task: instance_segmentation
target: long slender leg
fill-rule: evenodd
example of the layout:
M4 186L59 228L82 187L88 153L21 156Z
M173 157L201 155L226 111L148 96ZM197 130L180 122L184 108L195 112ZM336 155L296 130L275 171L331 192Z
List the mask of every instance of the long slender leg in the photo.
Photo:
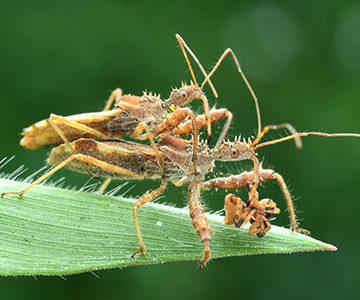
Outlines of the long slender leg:
M157 162L161 169L162 175L163 177L165 174L165 169L164 164L159 152L152 135L149 128L148 127L145 123L140 123L135 130L135 132L140 132L143 130L147 131L146 132L146 136L149 140L155 152L156 156ZM101 193L110 183L111 179L107 179L101 186L98 191L98 193Z
M252 156L251 159L252 160L254 164L253 173L253 178L252 182L250 186L249 198L247 204L247 206L250 206L257 202L257 197L256 197L258 185L260 180L259 176L260 166L259 162L256 156Z
M111 94L109 98L106 103L105 107L104 107L103 111L108 111L110 108L113 102L117 103L120 99L122 96L122 89L118 88L111 93ZM102 184L98 190L97 191L98 194L102 194L103 191L107 188L111 181L111 178L107 178Z
M204 256L199 263L199 268L202 268L208 260L210 256L210 243L211 239L210 230L210 226L208 225L206 216L204 215L204 211L202 207L200 201L200 197L197 188L198 183L194 182L190 182L189 187L189 199L188 203L190 211L190 215L193 221L193 225L200 237L204 245Z
M116 88L111 94L109 98L106 103L105 107L104 107L103 111L105 111L109 110L111 106L115 99L115 104L122 96L122 90L120 88Z
M65 160L56 166L51 170L39 178L23 190L19 192L10 192L2 193L1 196L2 197L9 194L21 196L31 188L36 185L43 181L51 175L75 159L88 163L113 172L121 174L125 176L140 180L144 177L133 172L121 167L110 164L87 155L79 154L73 154Z
M63 117L53 114L51 114L48 120L50 124L57 133L65 143L74 155L76 152L74 148L73 148L68 140L54 121L64 124L83 131L92 134L96 137L102 138L103 139L107 139L107 136L102 133L87 126L67 119ZM90 176L94 176L93 175L87 168L85 163L83 163L84 169L87 169L86 170Z
M108 187L111 181L111 178L107 178L101 185L97 191L95 192L98 194L102 194L104 190Z
M118 173L128 177L141 180L144 177L135 173L123 168L101 161L90 156L85 155L81 154L73 154L53 169L47 173L42 176L33 183L23 190L19 192L10 192L2 193L1 196L2 197L9 194L21 196L31 188L41 182L73 160L76 159L88 163L92 164L101 168L106 169L112 172ZM134 218L138 239L139 241L140 251L134 253L132 257L139 253L145 253L146 249L143 242L141 234L139 222L137 214L137 209L147 202L152 200L162 193L166 187L168 182L168 178L162 178L161 184L159 188L143 196L134 204L133 209Z
M227 177L217 178L204 182L202 186L204 189L208 189L212 187L224 189L233 189L237 190L241 188L241 187L245 187L252 183L254 176L254 170L249 172L244 172L238 175L234 175ZM260 183L267 180L271 180L275 179L279 183L285 198L289 212L290 218L290 227L292 231L299 231L305 233L308 231L298 228L298 222L297 222L294 208L290 193L282 177L282 176L270 169L259 169L259 177Z
M163 121L156 129L156 135L159 135L163 133L171 131L175 128L183 121L189 116L191 120L193 136L193 160L195 173L197 172L196 165L197 157L198 137L198 133L196 117L190 108L184 107L186 108L180 108L175 111L171 116Z
M210 119L210 123L215 123L221 119L225 117L227 118L227 122L225 124L216 144L215 148L219 147L219 146L223 141L230 127L232 120L233 116L231 112L224 108L222 109L216 109L214 108L210 110L209 115ZM191 121L188 121L176 127L173 131L173 133L177 135L190 133L192 130L192 125ZM196 117L197 127L200 128L205 128L207 125L206 120L206 116L204 115L199 115Z
M205 78L207 78L208 76L197 57L195 55L187 45L180 35L176 33L176 37L180 46L184 56L187 63L194 82L197 86L196 78L194 73L187 55L185 50L184 47L188 51L198 65ZM218 98L218 95L209 77L208 81L209 84L212 90L215 97Z
M228 48L223 53L211 72L210 72L201 85L201 88L203 88L204 84L208 81L217 69L226 56L227 56L230 52L235 63L237 68L243 79L254 100L257 115L258 123L258 134L260 134L261 130L261 121L260 110L257 97L256 96L251 86L241 68L239 62L234 53L232 49Z
M176 179L170 181L176 186L179 187L188 182L189 178L188 180L188 177L184 176L186 177L184 177L180 179Z
M287 123L281 123L283 124L265 126L263 130L259 133L256 139L252 142L252 146L256 149L260 147L260 145L257 145L258 143L265 134L270 130L276 130L284 128L288 130L291 134L290 136L278 140L267 142L265 143L268 144L275 144L276 142L280 142L284 140L284 141L288 139L294 139L297 148L300 149L302 148L302 142L299 134L296 130L291 124Z
M212 134L211 123L209 113L209 106L208 101L204 93L202 93L202 95L200 97L202 100L203 101L204 113L206 117L207 129L208 134L208 138L207 142L209 145L211 140Z
M152 134L150 130L146 124L142 122L143 123L138 124L132 135L133 138L138 138L140 133L144 130L146 131L146 138L149 139L150 143L152 146L155 152L157 160L157 162L160 167L162 171L162 174L164 177L165 173L165 169L164 164L157 147Z
M209 108L208 101L205 95L202 90L203 86L200 89L198 86L195 75L192 68L186 52L185 49L188 51L198 65L200 69L205 77L206 78L208 78L208 82L210 86L215 97L216 98L218 98L218 95L211 81L203 67L198 59L179 34L175 34L179 44L189 68L192 77L195 85L198 88L196 92L201 92L200 95L201 100L202 98L204 108L204 112L206 117L207 122L208 138L208 143L210 143L211 135L211 125L209 119ZM176 102L171 102L174 103Z
M168 178L163 178L161 182L161 183L160 187L153 191L143 196L136 201L133 206L133 213L135 224L138 239L139 243L140 250L134 253L132 256L133 257L138 254L143 253L143 255L146 251L146 248L143 241L141 233L140 225L139 223L137 211L141 206L150 201L154 199L158 196L164 191L166 187L168 182Z
M64 117L55 114L51 114L48 120L50 124L53 128L72 151L75 155L75 153L68 141L68 140L56 124L57 123L63 124L90 134L94 136L105 140L108 139L108 136L97 130L90 127L68 119ZM121 98L122 94L122 90L120 88L116 88L111 94L103 111L108 111L114 100L117 101Z
M64 117L53 114L51 114L49 118L49 122L50 124L58 134L61 138L69 147L71 150L71 146L68 144L68 140L56 124L55 122L62 124L67 125L75 129L77 129L90 134L94 136L105 140L108 139L108 136L97 130L90 127L68 119Z

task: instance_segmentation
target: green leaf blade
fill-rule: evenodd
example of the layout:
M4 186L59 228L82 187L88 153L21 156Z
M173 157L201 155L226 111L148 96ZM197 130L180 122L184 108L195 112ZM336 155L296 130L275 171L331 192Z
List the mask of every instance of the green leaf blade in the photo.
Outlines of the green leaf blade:
M61 275L110 268L152 264L183 260L199 260L203 254L203 246L193 226L187 210L154 203L149 203L140 208L138 212L144 242L148 253L131 258L132 254L139 249L133 218L132 209L135 199L129 199L75 191L41 185L37 185L21 197L7 196L0 201L0 275ZM335 251L336 247L281 227L273 226L266 236L260 239L249 235L246 228L237 228L222 224L223 217L211 214L207 214L209 224L212 228L211 259L222 257L272 253L289 253L309 251ZM28 184L0 178L0 192L19 191Z

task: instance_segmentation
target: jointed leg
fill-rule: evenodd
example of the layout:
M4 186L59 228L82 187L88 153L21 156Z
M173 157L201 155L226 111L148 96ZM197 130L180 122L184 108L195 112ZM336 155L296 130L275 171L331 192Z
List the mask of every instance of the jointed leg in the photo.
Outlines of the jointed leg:
M184 176L186 177L182 177L181 179L174 179L170 181L176 186L179 187L188 182L188 177Z
M207 80L212 90L215 97L218 98L218 95L211 81L203 67L198 59L195 55L187 45L184 40L183 40L179 34L176 34L176 37L180 46L184 56L187 63L194 82L197 86L197 83L196 78L187 55L185 50L184 47L188 51L198 65L205 78L208 78L208 80Z
M122 174L122 175L136 179L143 179L143 177L135 173L124 168L107 163L86 155L80 154L73 154L65 160L56 166L51 170L39 178L22 191L18 192L10 192L2 193L1 196L2 197L9 194L21 196L31 188L36 185L43 181L51 175L75 159L85 162L116 173Z
M199 268L201 268L208 260L210 256L210 243L211 239L210 230L210 226L208 225L206 216L204 215L204 211L202 207L200 202L200 198L199 194L197 190L197 182L190 182L189 187L189 194L190 192L188 204L190 211L190 215L193 221L193 225L200 237L204 245L204 256L199 263Z
M186 108L180 108L175 111L171 116L163 121L156 129L156 135L159 135L163 133L172 131L175 128L189 116L191 120L193 136L193 160L195 172L196 174L196 168L198 140L198 133L196 117L190 108L184 107Z
M111 181L111 178L107 178L101 185L99 189L95 192L98 194L102 194L104 190L108 187Z
M256 144L258 144L258 143L265 134L270 130L276 130L284 128L288 130L291 134L290 136L282 138L278 140L263 143L260 145L269 144L275 144L276 142L280 142L284 140L290 139L294 139L297 148L300 149L302 148L302 142L299 134L296 130L291 124L287 123L281 123L283 124L265 126L263 130L259 133L257 137L252 143L252 147L254 147L254 150L262 146Z
M144 130L146 131L146 135L145 135L149 140L155 152L158 165L159 165L162 171L162 175L165 175L165 169L164 164L157 147L152 134L150 130L146 124L142 122L143 123L138 124L132 136L134 138L138 138L140 133Z
M227 121L223 128L216 145L215 148L220 146L220 145L223 141L230 127L232 120L233 116L231 112L226 109L218 109L212 108L209 113L210 123L214 123L225 117L227 118ZM179 125L175 130L174 128L173 133L177 135L190 133L192 130L192 125L191 121L187 121L186 123ZM197 127L199 128L203 128L207 126L206 120L206 116L204 115L199 115L196 117Z
M95 137L100 138L104 140L108 139L108 136L97 130L90 127L68 119L64 117L53 114L51 114L48 120L50 124L57 133L70 149L72 149L72 148L69 143L68 140L56 124L57 123L66 125L79 130L90 134L94 136Z
M258 135L261 131L261 120L260 111L259 107L258 100L251 86L241 68L237 58L236 57L232 49L228 48L223 53L211 72L210 72L201 85L201 88L203 88L204 84L208 81L217 69L226 56L230 53L231 53L233 59L239 72L241 75L254 100L257 115L258 123Z
M50 124L60 137L64 141L74 154L76 153L69 143L68 139L65 136L60 129L56 124L57 123L61 124L66 125L73 128L90 134L96 137L104 140L108 139L108 136L99 131L88 126L68 119L64 117L53 114L51 114L48 120ZM122 90L117 87L111 94L103 111L107 111L110 107L114 100L117 101L121 98L122 94Z
M103 134L103 133L86 125L81 124L77 122L70 120L67 118L53 114L51 114L48 120L50 124L53 128L72 151L75 155L75 153L69 143L68 140L56 124L55 122L66 125L73 128L90 134L94 136L105 140L108 139L108 136ZM111 94L103 110L104 111L108 111L114 100L117 102L122 96L122 91L120 88L116 88Z
M133 208L133 213L135 224L138 239L139 243L140 250L134 253L132 256L133 257L138 254L143 253L143 255L146 251L145 245L144 245L141 233L140 226L137 213L137 209L139 208L146 203L154 199L162 193L165 189L167 185L169 179L163 178L161 182L161 183L160 187L153 191L143 196L134 203Z
M99 131L85 125L69 120L66 118L53 114L51 114L48 120L50 124L57 133L65 143L74 155L76 152L66 137L60 129L56 124L55 121L61 124L67 125L74 128L91 134L95 137L101 138L105 140L108 138L108 137ZM83 163L84 169L86 169L90 176L94 176L93 175L87 168L85 163Z
M260 165L258 160L256 156L252 156L251 159L252 160L254 164L253 173L253 178L251 184L252 185L247 185L250 187L249 198L247 204L247 206L251 206L252 204L257 202L258 197L257 196L256 198L258 185L260 181L259 175L260 169Z
M104 107L103 111L105 111L109 110L111 106L115 99L115 104L122 96L122 90L120 88L116 88L111 94L109 98L106 103L105 107Z
M216 178L203 183L202 187L205 189L209 189L212 187L224 189L233 189L237 190L241 188L241 187L245 187L252 183L254 176L254 170L249 172L244 172L240 174L227 177L220 178ZM295 212L290 193L281 175L269 169L259 169L259 183L262 183L263 181L276 179L279 183L283 193L286 200L290 216L290 226L292 231L296 231L307 232L298 228L298 224L296 218Z
M250 221L252 223L249 229L249 235L256 235L260 238L264 236L270 229L271 225L269 221L272 218L273 214L280 214L280 209L276 207L276 203L270 199L263 199L256 204L256 206L246 207L245 203L238 197L232 194L228 194L225 198L225 202L224 207L225 213L224 224L233 225L237 227L241 227L241 225L245 224Z

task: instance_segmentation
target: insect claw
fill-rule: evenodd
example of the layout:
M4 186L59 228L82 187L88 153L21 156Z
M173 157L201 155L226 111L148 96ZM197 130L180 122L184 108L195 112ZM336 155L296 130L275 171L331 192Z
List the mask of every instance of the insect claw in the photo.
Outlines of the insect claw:
M1 198L2 198L7 195L14 195L21 196L25 193L21 192L17 193L19 192L5 192L1 194Z
M307 229L298 228L294 231L305 234L306 235L310 235L310 231L306 230Z
M235 226L239 228L243 225L244 221L241 217L240 220L237 222L235 222Z
M211 137L213 136L209 135L207 139L207 145L209 145L211 140Z
M263 231L264 232L257 233L257 237L260 238L264 237L266 233Z
M136 255L141 254L145 254L146 250L144 249L140 249L140 250L133 253L131 257L132 258L134 258Z

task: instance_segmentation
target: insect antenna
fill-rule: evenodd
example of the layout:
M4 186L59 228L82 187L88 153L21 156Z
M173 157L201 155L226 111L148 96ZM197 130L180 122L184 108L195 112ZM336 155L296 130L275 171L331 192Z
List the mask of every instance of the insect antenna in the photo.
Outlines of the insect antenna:
M266 146L275 144L283 142L292 139L309 136L311 135L315 136L330 137L360 137L360 134L352 133L334 133L312 132L300 132L281 138L266 142L256 145L257 142L259 142L260 138L267 132L271 129L278 129L278 125L274 125L276 126L266 126L263 130L259 136L252 144L255 150L256 149Z
M176 39L177 39L182 51L186 61L195 85L198 86L193 69L191 65L185 49L187 50L199 67L199 68L205 77L206 78L208 78L208 74L206 72L198 59L179 34L176 34ZM217 97L218 99L218 95L215 88L209 78L208 81L209 84L216 99ZM202 85L201 88L202 89L204 85Z
M232 56L237 68L243 79L254 100L257 115L258 123L258 136L261 132L261 119L260 110L257 97L256 96L251 86L241 68L239 62L232 49L228 47L224 52L212 70L205 79L199 88L203 88L205 84L211 77L217 69L226 56L227 56L230 52Z

